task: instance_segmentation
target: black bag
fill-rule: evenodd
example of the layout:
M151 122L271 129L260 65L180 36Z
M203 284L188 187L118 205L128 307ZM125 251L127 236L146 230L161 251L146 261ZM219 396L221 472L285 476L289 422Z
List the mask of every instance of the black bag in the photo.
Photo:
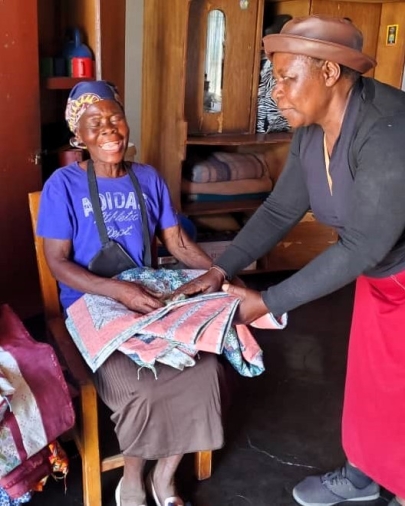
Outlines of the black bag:
M91 260L88 265L88 270L102 277L112 277L128 269L136 267L138 266L127 253L121 245L113 240L110 240L104 244L103 244L101 248Z
M102 247L90 261L88 265L88 270L102 277L112 277L128 269L137 267L137 265L120 244L108 237L107 230L103 218L100 204L96 177L93 162L90 158L88 162L87 171L90 197ZM144 247L143 256L143 265L151 267L151 244L148 226L146 208L139 183L132 169L129 167L128 173L134 186L141 209L142 221L142 227Z

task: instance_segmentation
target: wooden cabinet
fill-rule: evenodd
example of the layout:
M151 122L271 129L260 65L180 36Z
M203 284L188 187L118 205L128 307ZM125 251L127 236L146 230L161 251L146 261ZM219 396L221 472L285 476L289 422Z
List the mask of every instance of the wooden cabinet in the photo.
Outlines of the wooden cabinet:
M90 47L94 57L94 78L110 80L116 84L122 96L124 92L125 38L125 0L38 0L38 29L39 57L54 57L59 55L63 47L67 29L75 27L80 29L84 43ZM42 81L43 88L54 89L70 89L79 79L60 77L48 77Z
M263 2L259 0L250 0L248 9L241 9L239 1L219 0L193 0L190 5L187 42L185 97L185 116L188 126L188 134L227 133L253 133L255 129L255 103L253 91L257 86L258 59L257 55L260 50L261 22L263 15ZM220 80L221 100L219 112L204 109L204 76L206 72L208 37L207 31L209 16L214 13L222 16L223 34L223 41L218 41L217 45L221 44L222 64L219 69L222 75ZM215 17L213 26L214 30L221 20Z
M141 154L143 161L155 166L165 177L178 210L189 216L251 211L258 207L258 201L186 203L181 199L181 180L184 161L195 153L209 153L216 149L241 152L263 152L269 163L270 176L276 180L282 169L288 150L291 134L287 133L255 134L256 111L264 21L269 25L276 14L289 14L293 16L303 16L311 13L348 17L364 32L364 52L383 60L373 73L378 79L400 87L404 60L404 36L400 31L396 46L387 49L383 35L388 23L404 25L405 2L387 2L381 1L285 0L278 1L250 0L244 3L237 0L171 0L169 6L167 0L148 0L145 4ZM265 270L296 269L301 267L337 239L333 229L321 226L309 212L289 235L265 258L260 260L258 267ZM214 11L223 12L225 19L221 86L222 96L220 108L207 111L204 105L204 94L206 90L207 27L209 14ZM387 59L396 65L394 70L387 63Z
M71 136L64 119L64 112L69 92L77 82L87 79L53 75L49 76L48 63L61 56L67 39L67 35L74 28L80 30L81 42L91 49L94 61L94 70L92 79L106 79L116 84L123 99L124 87L125 55L125 0L38 0L38 40L40 69L46 67L47 73L41 72L40 81L40 100L42 155L42 175L44 181L62 162L59 156L60 151L70 147L68 143ZM63 60L58 62L67 70L68 62ZM58 74L55 63L51 69L53 74Z
M0 234L1 238L0 259L0 302L9 303L23 319L41 312L41 304L33 240L28 207L28 193L42 188L43 172L41 165L41 153L43 149L41 130L55 121L64 122L63 112L68 91L74 81L63 81L55 84L56 89L48 90L46 81L40 79L39 57L53 55L61 45L65 27L72 22L79 24L88 37L87 42L95 53L98 75L115 81L121 79L123 88L124 62L124 46L122 42L125 35L125 0L15 0L0 3L0 30L2 42L0 46L0 60L2 64L2 74L0 79L1 143L0 174L0 187L2 191L0 202Z

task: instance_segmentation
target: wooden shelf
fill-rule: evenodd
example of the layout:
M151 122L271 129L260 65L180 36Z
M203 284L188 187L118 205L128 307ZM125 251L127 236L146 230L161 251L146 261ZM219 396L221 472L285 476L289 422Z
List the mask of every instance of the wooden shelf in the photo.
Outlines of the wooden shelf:
M198 215L219 214L233 212L239 212L256 210L262 202L261 200L241 200L239 201L229 201L199 202L185 203L182 207L182 213L189 216L194 215Z
M66 77L62 76L60 77L49 77L44 80L45 87L46 89L57 90L65 89L65 90L73 88L77 83L84 81L93 81L95 78L80 78Z
M245 145L268 144L273 144L286 142L290 142L292 136L292 132L274 132L276 133L262 134L214 134L194 136L188 136L186 143L189 145L235 145Z

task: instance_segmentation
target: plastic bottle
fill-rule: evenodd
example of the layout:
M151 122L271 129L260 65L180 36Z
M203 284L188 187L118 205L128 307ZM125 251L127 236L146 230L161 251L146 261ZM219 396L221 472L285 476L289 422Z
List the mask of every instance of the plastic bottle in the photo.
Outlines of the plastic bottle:
M87 45L82 42L82 37L81 32L79 28L76 27L71 30L71 37L65 44L63 50L63 56L66 60L67 63L68 75L71 75L71 59L75 57L89 58L93 59L92 51Z

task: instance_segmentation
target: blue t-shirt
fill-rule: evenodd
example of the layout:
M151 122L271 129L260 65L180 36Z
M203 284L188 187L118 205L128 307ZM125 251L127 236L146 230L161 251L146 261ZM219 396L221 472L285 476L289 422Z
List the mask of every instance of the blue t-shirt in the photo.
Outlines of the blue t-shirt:
M76 162L55 171L45 183L41 196L37 230L37 234L45 238L68 240L72 240L72 261L86 268L91 260L101 248L101 244L91 203L86 172ZM122 245L125 250L138 265L142 265L143 253L142 216L135 189L128 174L119 178L97 177L97 182L102 212L109 237ZM137 177L144 197L148 218L149 229L151 238L159 231L177 225L178 221L176 212L173 207L167 186L155 169L151 166L133 163L132 169ZM61 303L65 309L83 294L59 282Z

